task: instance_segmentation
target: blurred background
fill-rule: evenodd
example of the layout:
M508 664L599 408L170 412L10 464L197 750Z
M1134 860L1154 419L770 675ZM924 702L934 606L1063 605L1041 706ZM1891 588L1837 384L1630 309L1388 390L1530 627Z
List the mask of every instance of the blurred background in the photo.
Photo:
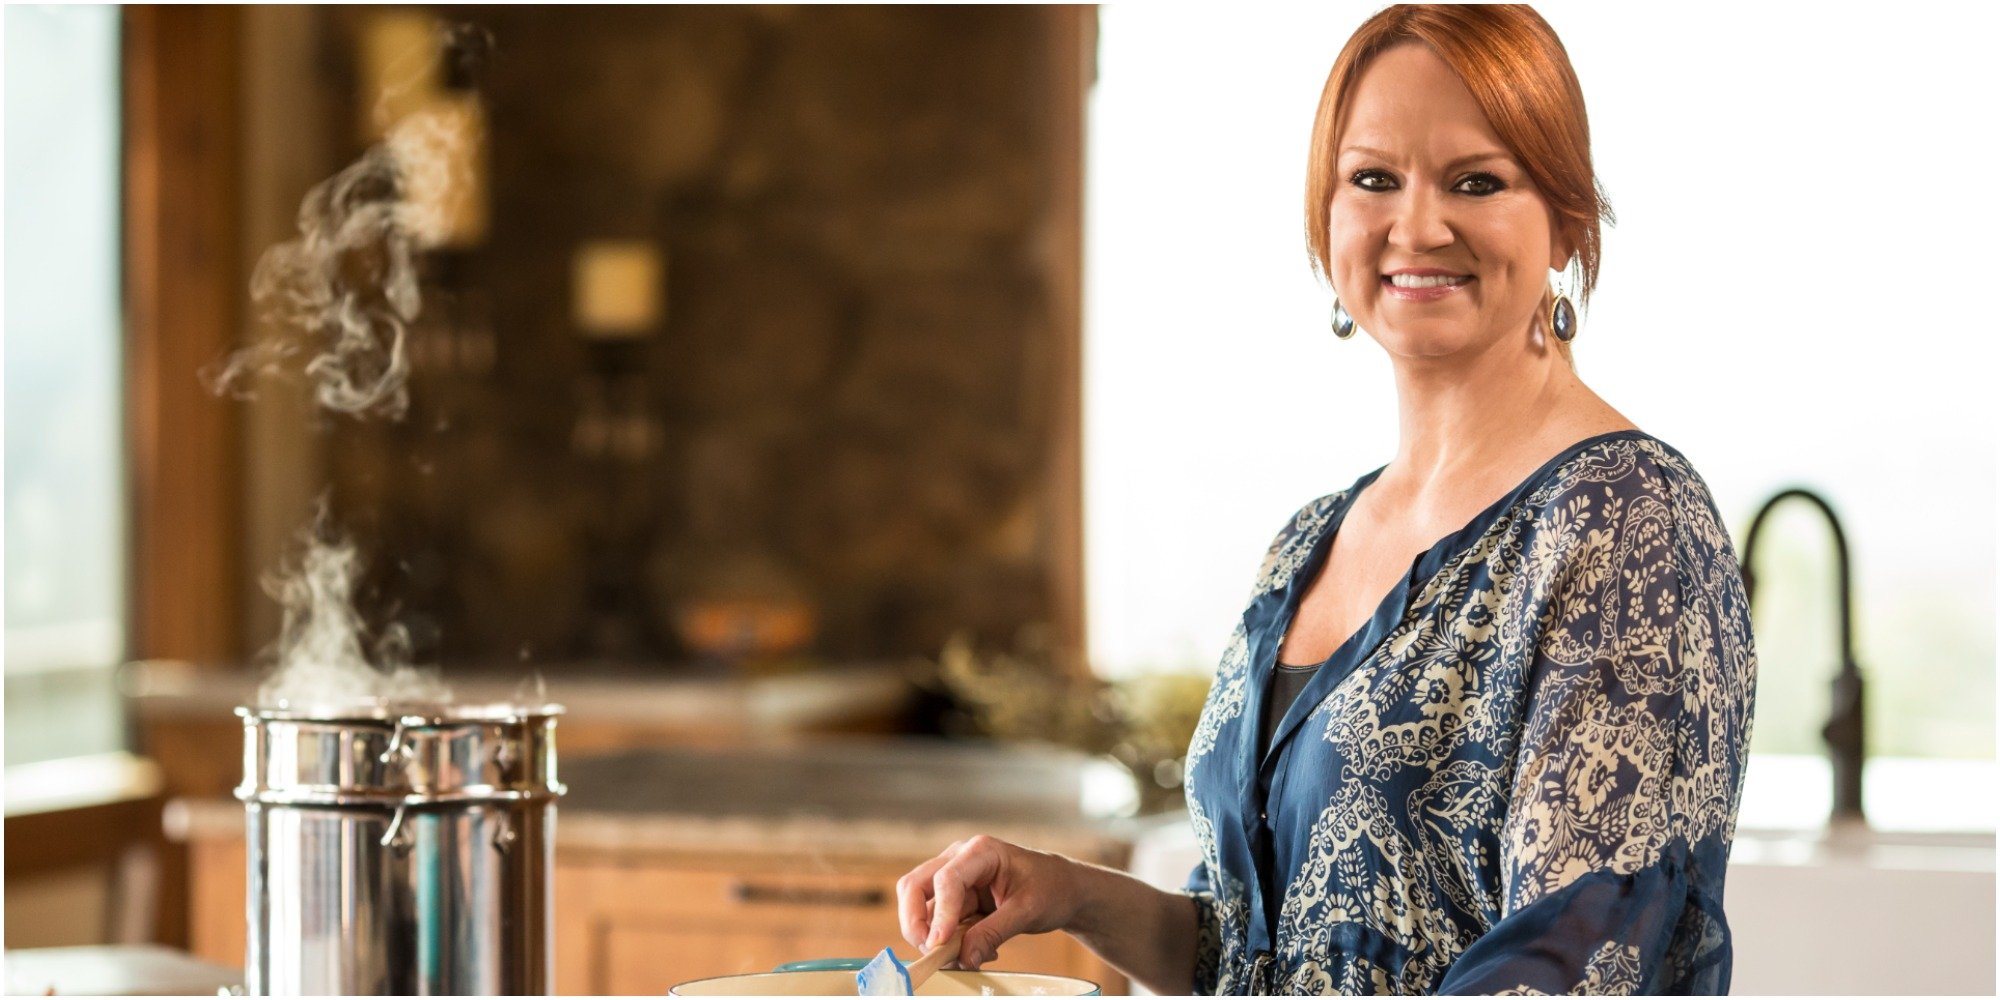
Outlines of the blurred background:
M318 516L353 540L359 619L474 701L545 695L568 706L556 879L559 989L614 994L891 943L881 888L959 835L995 831L1177 886L1193 863L1177 763L1265 545L1290 512L1389 460L1396 440L1389 363L1368 340L1334 341L1299 232L1307 130L1331 58L1373 5L1274 6L1242 10L1105 7L9 7L5 14L5 579L6 949L56 949L86 964L165 955L228 970L243 963L242 727L234 715L269 669L284 610L273 594ZM1537 5L1568 46L1589 102L1597 167L1615 210L1601 285L1575 347L1579 372L1601 396L1695 462L1757 580L1758 719L1729 889L1739 992L1990 993L1994 987L1995 430L1985 343L1998 331L1965 279L1995 265L1966 99L1995 85L1969 38L1890 14L1646 21L1599 5ZM406 381L399 411L322 406L308 352L251 286L270 248L332 238L308 194L385 154L404 164L399 197L421 217L415 308L397 352L366 363ZM1005 966L1125 983L1070 940L1023 941ZM1832 823L1835 756L1861 765L1864 819ZM812 904L758 910L757 878L813 889ZM1851 661L1866 712L1839 716L1832 681ZM386 266L372 244L333 260L358 280ZM1822 727L1860 720L1861 748L1830 751ZM270 369L231 379L232 356Z

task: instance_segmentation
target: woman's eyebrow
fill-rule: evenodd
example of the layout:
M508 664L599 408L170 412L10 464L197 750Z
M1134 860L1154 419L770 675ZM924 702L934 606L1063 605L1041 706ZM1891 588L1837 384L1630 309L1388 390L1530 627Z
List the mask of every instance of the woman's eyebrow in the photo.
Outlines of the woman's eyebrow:
M1445 164L1446 171L1471 163L1494 159L1512 162L1512 156L1504 151L1495 150L1470 154L1453 159ZM1352 152L1364 154L1391 161L1395 158L1390 154L1372 147L1357 145L1349 145L1342 151L1342 155Z

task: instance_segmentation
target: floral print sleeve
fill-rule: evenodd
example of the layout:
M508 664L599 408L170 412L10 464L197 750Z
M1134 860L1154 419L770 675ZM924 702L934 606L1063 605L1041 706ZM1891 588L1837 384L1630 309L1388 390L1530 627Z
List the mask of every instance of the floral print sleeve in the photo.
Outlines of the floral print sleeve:
M1439 989L1445 993L1614 994L1726 991L1728 954L1720 901L1706 890L1725 863L1748 728L1751 691L1740 684L1747 664L1725 658L1748 644L1719 640L1747 615L1737 565L1710 511L1693 510L1658 469L1640 462L1629 476L1559 497L1548 513L1550 545L1561 545L1530 666L1524 673L1526 709L1499 840L1501 919L1460 954Z
M1193 995L1212 995L1216 993L1220 972L1221 934L1215 894L1208 881L1205 865L1197 864L1182 892L1192 900L1196 908L1197 931L1192 980Z

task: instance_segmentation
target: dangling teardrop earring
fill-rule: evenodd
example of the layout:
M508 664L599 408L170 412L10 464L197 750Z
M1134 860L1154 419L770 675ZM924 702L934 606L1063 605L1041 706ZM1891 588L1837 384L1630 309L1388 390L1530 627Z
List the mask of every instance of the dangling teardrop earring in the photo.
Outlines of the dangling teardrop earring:
M1344 307L1336 296L1333 303L1331 322L1332 329L1337 338L1345 340L1352 337L1356 328L1355 320Z
M1577 331L1577 320L1574 307L1568 296L1557 289L1552 281L1551 286L1551 300L1547 317L1547 325L1550 332L1558 339L1566 343L1573 341Z

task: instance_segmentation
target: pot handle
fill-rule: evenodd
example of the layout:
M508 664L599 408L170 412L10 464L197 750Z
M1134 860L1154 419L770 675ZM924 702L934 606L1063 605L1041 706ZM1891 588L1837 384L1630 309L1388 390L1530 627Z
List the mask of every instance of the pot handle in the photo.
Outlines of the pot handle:
M379 842L381 846L390 848L400 853L408 850L411 845L411 839L404 827L404 822L407 804L398 804L394 813L390 824Z
M513 824L511 814L503 811L499 813L499 824L491 839L492 846L503 855L508 854L510 848L517 838Z

